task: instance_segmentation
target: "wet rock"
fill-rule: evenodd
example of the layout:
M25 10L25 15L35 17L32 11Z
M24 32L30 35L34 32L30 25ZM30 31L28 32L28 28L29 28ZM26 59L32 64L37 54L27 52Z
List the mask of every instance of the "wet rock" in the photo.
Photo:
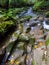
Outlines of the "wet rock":
M14 44L12 41L11 44L10 42L6 48L6 52L9 53L10 53L11 50Z
M37 19L41 22L43 22L44 18L44 16L43 18L42 16Z
M28 41L29 40L29 36L23 33L19 36L19 40L24 41Z
M28 54L27 57L26 61L26 65L31 65L32 63L32 59L33 61L31 54Z
M38 16L34 16L36 17L33 17L29 20L31 21L35 20L35 22L38 18Z
M5 54L0 54L0 65L3 59L4 55Z
M28 33L32 36L34 36L34 32L32 31L31 31Z
M22 31L18 30L14 32L9 41L9 42L13 42L17 40L18 37L21 32Z
M24 42L19 42L17 46L17 47L19 50L23 50Z
M9 60L14 60L19 57L22 56L23 52L23 50L20 50L16 49L14 53L10 56Z
M30 26L28 29L27 27L26 33L29 33L31 29Z
M30 39L29 43L32 45L34 45L35 41L34 37L31 36Z
M31 45L30 43L27 47L27 52L30 53L31 51Z
M31 20L29 19L33 17L29 15L24 15L26 16L22 16L18 21L23 22Z
M49 17L44 19L46 20L44 21L49 21Z
M31 23L30 21L30 25L33 29L34 28L38 25L39 21L32 21Z
M30 30L28 26L27 26L23 28L23 32L25 32L25 33L29 31Z
M24 60L26 55L22 56L16 59L16 60L14 64L15 65L25 65L24 62Z
M27 15L22 17L25 19L28 20L33 17L28 15Z

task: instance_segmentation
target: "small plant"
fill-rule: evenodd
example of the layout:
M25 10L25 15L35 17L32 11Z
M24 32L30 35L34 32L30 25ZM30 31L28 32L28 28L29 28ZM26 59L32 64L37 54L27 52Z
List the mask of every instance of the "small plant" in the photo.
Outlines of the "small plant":
M46 17L49 17L49 11L46 12Z
M46 41L46 47L49 43L49 37Z
M5 33L9 27L10 27L15 24L14 23L14 22L10 20L11 21L5 21L0 23L0 33Z
M38 3L38 1L34 4L33 9L33 10L37 11L38 10L43 6L44 1L39 1Z
M33 60L31 65L35 65Z

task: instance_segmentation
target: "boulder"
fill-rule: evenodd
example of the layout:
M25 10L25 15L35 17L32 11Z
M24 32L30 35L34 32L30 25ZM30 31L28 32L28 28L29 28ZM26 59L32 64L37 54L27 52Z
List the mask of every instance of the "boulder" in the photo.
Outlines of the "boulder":
M43 18L42 16L37 19L41 22L43 22L44 18L44 16Z

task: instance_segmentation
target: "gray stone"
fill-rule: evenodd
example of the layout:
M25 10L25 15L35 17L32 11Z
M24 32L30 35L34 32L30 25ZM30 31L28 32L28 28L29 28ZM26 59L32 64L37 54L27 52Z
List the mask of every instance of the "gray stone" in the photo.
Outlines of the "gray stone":
M42 22L43 22L44 18L45 17L39 17L38 20Z

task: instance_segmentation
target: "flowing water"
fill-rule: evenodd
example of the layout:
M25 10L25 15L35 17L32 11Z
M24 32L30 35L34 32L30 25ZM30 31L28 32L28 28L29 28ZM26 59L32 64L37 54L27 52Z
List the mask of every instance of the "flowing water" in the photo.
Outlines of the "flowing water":
M31 7L29 7L29 9L27 9L27 11L22 12L21 14L19 15L19 17L22 17L22 16L28 15L28 16L32 16L32 18L29 20L29 22L27 21L25 23L23 23L23 30L25 32L27 28L29 28L30 27L31 28L30 35L33 32L34 29L36 29L39 26L40 26L40 21L39 20L35 20L36 18L37 17L37 19L39 18L37 16L39 16L36 13L33 12ZM6 43L5 47L8 46L11 41L15 41L17 39L16 37L12 36L8 40ZM5 58L5 55L2 62L3 62L2 65L4 65L5 60L8 58L9 55L7 54L8 52L6 52L6 54L5 54L6 55L6 58ZM21 51L18 50L15 53L12 54L16 54L16 53L21 55ZM43 25L45 27L46 25L44 22ZM9 57L9 59L12 59L12 56ZM14 59L17 56L15 55ZM19 31L17 31L19 35ZM37 53L35 52L36 50L35 50L34 53ZM49 29L49 28L46 27L46 28ZM42 21L45 22L45 21ZM34 22L34 25L33 25ZM38 65L38 64L35 64ZM24 51L22 50L22 51ZM36 25L35 24L36 24ZM16 32L16 31L15 32ZM19 52L19 53L18 52ZM36 55L36 54L35 54ZM38 54L37 54L38 55ZM35 58L35 57L34 57Z

